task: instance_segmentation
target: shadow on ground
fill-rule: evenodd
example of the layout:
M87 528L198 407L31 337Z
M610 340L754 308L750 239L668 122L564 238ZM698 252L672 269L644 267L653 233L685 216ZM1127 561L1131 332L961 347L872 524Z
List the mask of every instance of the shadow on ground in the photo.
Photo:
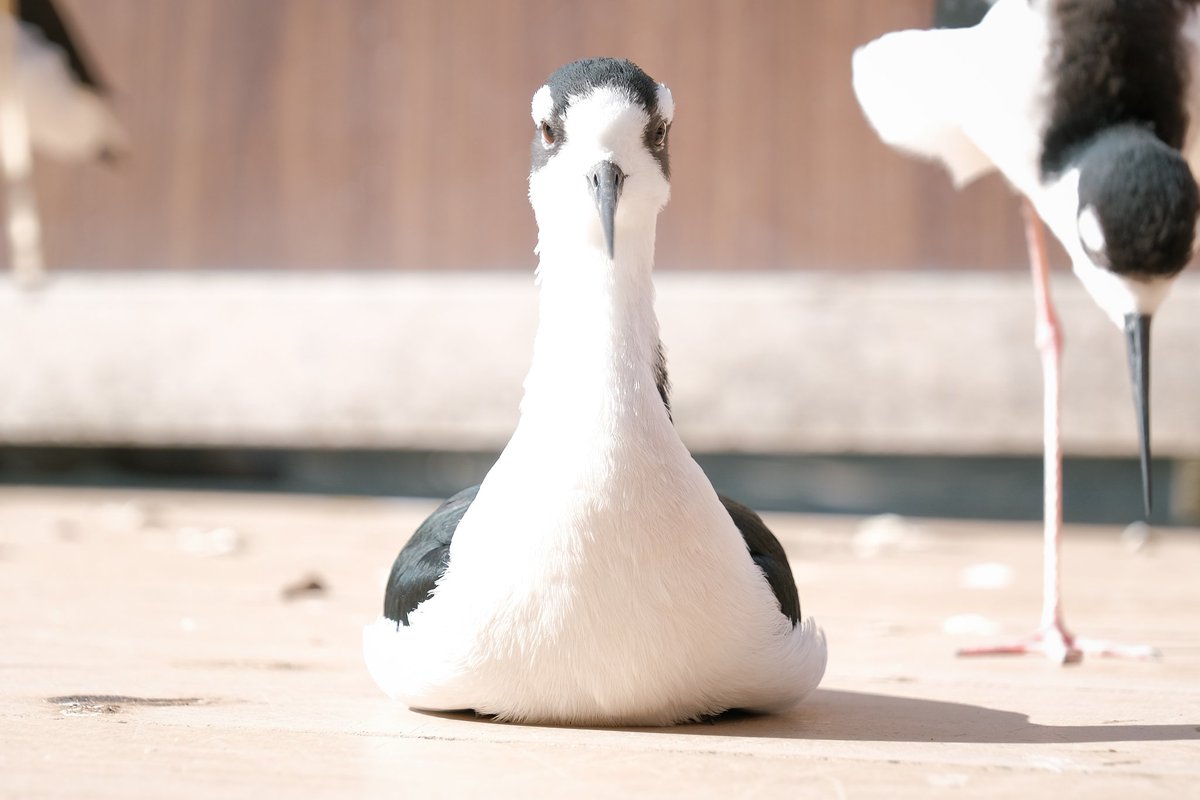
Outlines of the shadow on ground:
M1092 725L1043 725L1030 722L1028 715L967 704L878 694L818 689L795 711L779 715L733 715L708 725L692 725L675 728L673 732L697 735L886 742L1039 743L1101 743L1147 741L1200 740L1200 720L1193 724L1126 724L1118 722L1103 722Z
M733 712L709 722L662 728L626 728L620 730L698 736L874 742L926 742L1012 744L1065 743L1107 743L1153 741L1200 741L1200 720L1190 724L1129 724L1115 721L1086 725L1043 725L1031 722L1026 714L974 705L880 694L818 689L796 711L774 715L761 715ZM431 716L475 722L488 725L510 725L468 713L417 712Z

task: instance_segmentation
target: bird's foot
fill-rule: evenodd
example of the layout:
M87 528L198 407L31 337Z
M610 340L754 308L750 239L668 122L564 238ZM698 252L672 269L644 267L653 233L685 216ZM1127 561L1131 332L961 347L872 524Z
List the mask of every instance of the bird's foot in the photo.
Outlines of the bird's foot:
M1041 654L1054 663L1065 665L1080 662L1085 655L1143 660L1157 659L1160 655L1158 649L1148 645L1127 645L1104 640L1076 637L1060 622L1047 626L1029 638L1010 644L965 648L959 649L956 654L963 657L976 656Z
M1076 647L1086 654L1108 657L1138 660L1156 660L1161 658L1161 653L1157 648L1151 645L1135 644L1126 644L1103 640L1079 637L1075 641Z
M1054 663L1063 664L1077 663L1082 660L1083 654L1074 637L1061 625L1052 625L1027 638L1014 643L966 648L960 648L956 654L963 657L972 656L1013 655L1041 654Z

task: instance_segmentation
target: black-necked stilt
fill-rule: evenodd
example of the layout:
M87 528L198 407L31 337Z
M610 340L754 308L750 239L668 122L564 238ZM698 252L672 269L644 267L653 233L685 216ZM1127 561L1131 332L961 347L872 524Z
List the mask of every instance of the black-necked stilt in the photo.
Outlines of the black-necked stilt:
M957 15L973 4L986 16L971 27L891 33L859 49L854 55L854 87L866 115L884 141L901 150L942 161L960 186L995 168L1024 196L1025 224L1032 264L1045 389L1045 595L1041 630L1032 639L1013 646L964 651L969 654L1040 652L1062 662L1078 660L1084 652L1141 657L1153 655L1153 648L1073 638L1062 619L1058 557L1061 526L1061 450L1059 436L1058 368L1062 339L1050 297L1042 221L1050 228L1070 256L1074 270L1098 305L1126 333L1139 431L1145 512L1150 513L1149 323L1175 277L1190 260L1200 201L1189 162L1196 163L1198 135L1191 123L1200 99L1192 84L1200 30L1196 0L1000 0L987 4L943 1L944 22L961 23Z
M364 631L364 652L370 672L386 693L421 709L469 709L508 720L576 724L671 724L738 708L773 712L794 705L819 683L826 661L825 637L811 618L804 618L783 548L756 514L716 493L672 427L651 277L657 218L669 197L668 138L675 107L671 93L627 60L589 59L562 66L532 98L533 136L529 195L538 225L539 325L517 430L482 484L453 496L421 525L394 562L385 596L383 617Z
M32 149L59 160L76 161L115 156L125 149L126 137L107 101L105 87L78 40L51 0L8 0L4 5L11 14L0 15L0 162L8 189L8 233L12 266L17 279L24 284L37 283L43 270L39 223L32 180Z

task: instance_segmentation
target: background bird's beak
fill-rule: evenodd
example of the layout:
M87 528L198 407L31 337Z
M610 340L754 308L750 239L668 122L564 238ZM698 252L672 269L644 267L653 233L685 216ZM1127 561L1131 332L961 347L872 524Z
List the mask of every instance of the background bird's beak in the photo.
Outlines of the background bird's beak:
M1152 502L1151 481L1149 403L1149 356L1151 315L1142 314L1128 314L1125 318L1125 329L1129 362L1133 388L1133 398L1138 425L1144 506L1146 517L1150 515Z
M602 161L592 168L586 177L600 216L607 252L610 259L614 257L614 224L616 207L622 190L625 175L617 165L610 161Z

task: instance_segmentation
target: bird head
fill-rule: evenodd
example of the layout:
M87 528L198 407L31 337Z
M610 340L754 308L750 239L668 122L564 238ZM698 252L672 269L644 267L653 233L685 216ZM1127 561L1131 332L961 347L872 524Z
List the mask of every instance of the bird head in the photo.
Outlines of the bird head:
M1197 217L1200 212L1200 193L1188 165L1179 152L1159 140L1147 128L1125 125L1109 129L1083 145L1078 158L1077 206L1075 220L1078 248L1071 248L1075 271L1098 304L1119 327L1131 316L1151 316L1162 301L1172 280L1192 258Z
M538 252L545 258L548 253L577 254L581 249L601 254L612 263L626 247L652 247L657 216L670 198L668 140L675 107L670 91L628 60L596 58L573 62L558 69L532 97L532 115L534 126L529 194L539 228Z
M1074 223L1076 238L1062 237L1072 257L1075 271L1091 296L1116 325L1125 330L1139 431L1145 512L1150 514L1149 387L1149 339L1151 318L1166 295L1173 280L1192 258L1200 203L1200 192L1188 165L1180 153L1157 138L1148 128L1123 124L1109 129L1082 145L1076 160L1077 203Z

